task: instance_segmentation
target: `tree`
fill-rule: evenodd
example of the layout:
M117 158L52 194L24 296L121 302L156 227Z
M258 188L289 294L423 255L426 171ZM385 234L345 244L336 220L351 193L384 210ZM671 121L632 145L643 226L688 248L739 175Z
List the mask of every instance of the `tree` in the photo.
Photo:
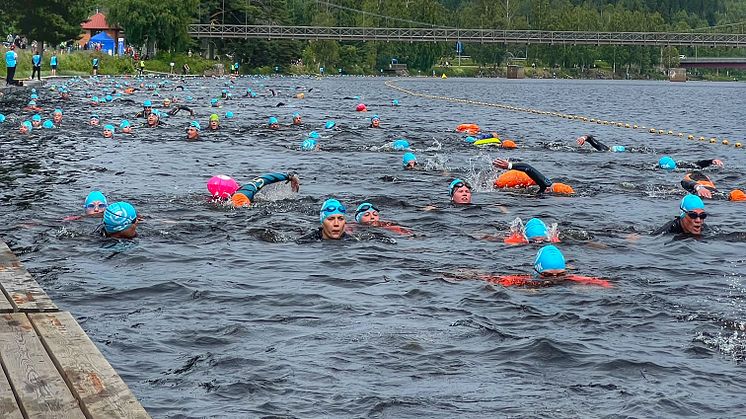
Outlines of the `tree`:
M109 11L107 18L109 23L121 26L125 31L130 42L141 45L147 44L151 51L156 44L165 49L184 49L190 42L187 30L188 25L193 21L200 0L161 0L157 1L147 0L110 0Z
M89 9L89 0L11 0L8 10L22 11L19 15L15 27L30 39L55 44L60 42L78 38L82 31L80 25L88 16ZM0 19L4 20L2 15Z

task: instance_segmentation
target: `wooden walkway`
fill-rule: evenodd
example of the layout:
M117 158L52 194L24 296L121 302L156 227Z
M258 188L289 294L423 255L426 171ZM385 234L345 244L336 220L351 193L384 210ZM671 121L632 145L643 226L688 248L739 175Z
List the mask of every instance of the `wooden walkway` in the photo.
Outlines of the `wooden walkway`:
M150 417L123 381L75 320L70 313L61 311L40 287L4 242L0 242L0 346L0 419L71 418L128 418L137 419Z

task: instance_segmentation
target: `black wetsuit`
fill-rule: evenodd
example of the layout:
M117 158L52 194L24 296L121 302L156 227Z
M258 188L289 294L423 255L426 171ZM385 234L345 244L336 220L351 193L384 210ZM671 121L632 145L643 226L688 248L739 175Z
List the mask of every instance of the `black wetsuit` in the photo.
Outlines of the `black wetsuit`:
M324 241L323 235L321 226L318 229L311 232L297 239L296 238L296 243L301 244ZM360 241L357 237L344 232L338 240L343 241Z
M549 187L553 184L552 180L542 174L537 169L530 165L526 163L511 163L512 166L511 169L521 171L527 174L540 188L539 193L542 193Z
M610 148L596 139L591 135L586 135L585 137L585 141L598 151L610 151Z
M168 115L174 116L174 115L178 114L179 111L184 110L190 113L190 117L191 116L195 115L192 109L186 106L182 105L175 105L172 109L168 111Z
M652 233L653 235L668 234L683 234L690 235L696 237L696 235L686 232L683 228L681 224L681 217L679 216L670 221ZM702 232L704 233L707 229L706 225L702 225Z

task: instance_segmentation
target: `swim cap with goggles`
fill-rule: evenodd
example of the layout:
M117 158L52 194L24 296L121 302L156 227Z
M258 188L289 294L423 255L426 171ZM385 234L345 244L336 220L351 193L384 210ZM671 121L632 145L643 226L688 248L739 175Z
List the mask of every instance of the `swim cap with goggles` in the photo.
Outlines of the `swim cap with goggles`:
M366 202L360 204L357 208L355 212L355 219L358 223L362 217L367 211L372 210L378 212L379 212L378 208L376 208L373 204Z
M534 270L540 274L546 271L554 270L563 271L566 269L565 258L559 249L553 245L546 245L539 250L536 256L534 264Z
M380 121L380 117L377 115L373 115L371 118L371 122L376 121Z
M676 163L671 157L667 156L664 156L659 159L658 164L660 168L670 171L674 170L677 166Z
M43 128L48 129L54 128L54 124L52 120L45 120L42 126Z
M209 120L210 121L219 121L219 116L216 114L214 113L210 115Z
M452 181L449 186L449 195L453 197L455 190L461 187L466 186L469 190L473 190L470 184L458 178Z
M526 223L524 233L527 239L532 240L540 238L546 238L548 234L548 230L547 227L543 221L537 218L532 218Z
M269 125L278 124L279 122L279 121L276 117L272 116L274 117L269 117L268 122Z
M95 202L101 203L97 206L100 208L107 208L107 200L103 193L99 191L91 191L86 198L84 204L84 208L91 209L96 208Z
M197 130L198 132L201 131L201 127L198 121L192 121L189 126L188 128L193 128Z
M108 124L104 126L104 131L109 131L113 133L115 132L115 129L113 125Z
M53 114L58 114L62 115L63 113L64 112L60 109L58 108L54 110Z
M322 223L327 218L333 215L338 214L345 215L346 209L338 200L331 198L325 201L322 205L320 212L320 222Z
M681 212L680 216L682 217L686 215L686 213L698 209L704 210L705 208L704 203L700 197L692 194L687 194L682 200L680 204L680 208Z
M123 120L122 122L121 120L120 127L122 129L127 128L131 126L130 122L127 120Z
M103 217L104 230L109 233L121 232L129 228L137 220L137 213L134 207L130 204L126 202L115 202L107 207Z
M32 121L38 122L41 121L41 115L37 114L36 114L32 116Z
M416 157L413 153L409 152L407 153L405 153L402 158L402 165L406 167L409 163L413 161L416 163Z

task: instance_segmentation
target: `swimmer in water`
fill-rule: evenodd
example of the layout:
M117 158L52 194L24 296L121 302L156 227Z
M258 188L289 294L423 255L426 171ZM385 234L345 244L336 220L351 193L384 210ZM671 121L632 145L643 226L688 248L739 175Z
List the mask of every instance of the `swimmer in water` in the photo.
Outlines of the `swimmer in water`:
M143 103L143 110L135 114L136 119L137 118L147 118L152 112L152 102L149 100L145 100Z
M208 129L212 131L216 131L220 129L220 119L218 115L214 113L210 115L208 125Z
M370 120L370 128L380 128L380 117L377 115L373 115Z
M113 138L113 133L114 135L115 130L114 126L108 124L104 126L104 128L102 134L104 138Z
M230 194L230 199L234 207L245 207L250 206L253 201L255 194L259 192L262 188L268 185L279 182L285 182L290 184L293 192L299 192L300 181L299 177L292 171L287 173L272 173L264 174L241 186L234 192Z
M680 215L667 223L663 226L655 231L652 235L669 234L680 234L698 237L706 230L705 221L707 214L705 211L705 206L701 198L695 195L689 194L681 200L680 207Z
M508 287L542 288L561 284L569 282L574 282L586 285L593 285L608 288L614 287L609 281L601 278L582 276L568 273L565 258L561 251L555 245L545 245L538 251L534 261L534 275L523 274L513 275L493 275L477 274L475 278ZM471 279L469 278L459 277L458 279Z
M532 166L526 163L511 162L503 159L497 159L492 162L494 167L508 170L508 172L503 173L494 183L495 188L516 187L527 187L535 185L539 187L539 194L543 194L546 190L558 194L569 195L574 193L574 190L568 185L553 181L542 174Z
M56 127L60 127L63 117L63 113L61 109L57 108L58 109L55 109L53 113L52 120L54 124Z
M131 124L128 120L122 120L120 124L120 128L123 133L129 134L133 132L133 128Z
M29 121L23 121L19 128L19 133L22 134L29 134L33 131L33 126L31 122Z
M597 151L606 152L623 152L627 151L626 147L618 145L612 146L611 148L597 140L594 136L588 134L578 137L576 141L579 147L582 147L586 142Z
M380 220L379 209L369 202L364 202L357 207L355 213L355 221L360 225L364 225L383 228L398 234L405 235L410 235L413 233L409 229L393 224L393 223Z
M89 122L91 126L98 126L100 122L100 119L98 115L96 114L92 114L90 118Z
M472 188L469 183L457 178L452 181L449 186L449 192L452 203L458 205L468 205L472 203Z
M108 205L107 199L103 193L99 191L91 191L86 198L83 206L86 216L102 216Z
M103 215L103 232L106 237L121 239L131 239L137 236L136 228L139 222L136 210L130 203L124 202L116 202L107 206Z
M42 122L41 115L37 114L36 114L32 116L32 120L31 120L33 128L41 128L42 124Z
M192 121L186 130L186 136L187 140L198 140L201 129L201 127L198 121Z
M278 118L277 118L273 116L268 118L268 127L271 129L279 129L280 127Z
M322 204L320 212L320 219L321 227L302 237L297 240L298 243L303 243L326 240L355 240L356 237L346 233L346 208L337 199L329 198Z
M298 112L294 112L292 116L292 125L293 125L297 126L302 125L302 119L299 113Z
M414 170L418 169L416 156L412 153L408 152L403 155L402 159L402 163L404 170Z
M717 189L713 181L706 174L699 170L686 173L680 185L689 193L708 199L719 199L735 201L746 201L746 194L741 190L735 189L728 193L723 192ZM720 168L724 167L724 163L718 159L709 159L692 162L677 162L668 156L664 156L658 161L658 166L664 170L671 171L681 167L688 168L703 169L709 167L716 167Z
M153 110L147 117L146 123L145 126L149 128L155 128L161 125L160 116L159 112L157 110Z
M555 243L559 242L558 232L555 224L552 229L548 228L542 220L537 218L532 218L526 222L525 227L520 219L516 219L511 227L511 233L508 237L504 239L504 243L514 245L521 245L533 243Z

